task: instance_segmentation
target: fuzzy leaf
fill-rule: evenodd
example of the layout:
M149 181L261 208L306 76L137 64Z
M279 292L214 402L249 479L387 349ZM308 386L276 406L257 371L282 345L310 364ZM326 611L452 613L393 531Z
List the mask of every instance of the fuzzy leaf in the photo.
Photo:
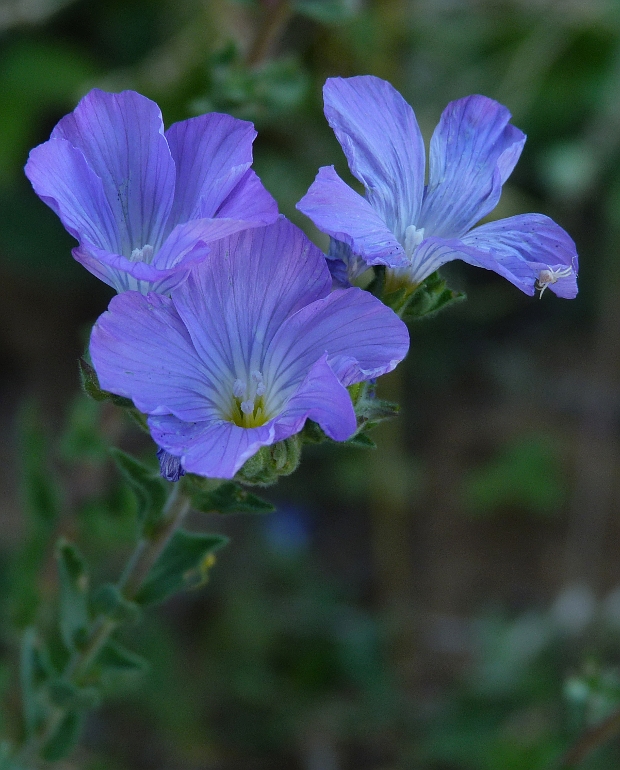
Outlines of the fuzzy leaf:
M184 530L178 530L173 536L148 575L136 597L136 603L147 605L161 602L170 596L184 589L197 587L205 583L208 577L208 572L214 561L213 553L227 543L228 539L223 536L188 532Z
M88 577L84 561L77 548L66 540L61 539L57 546L57 556L60 584L60 627L62 638L66 647L70 651L80 647L86 640L89 621L87 600L88 590Z
M65 714L63 719L55 732L48 741L43 748L42 753L43 758L49 762L54 762L64 758L70 753L77 743L81 732L84 717L82 713L78 711L70 711Z
M38 730L45 716L45 708L41 699L41 685L55 675L46 650L33 628L29 628L25 631L22 644L20 660L20 680L22 696L24 720L27 734L32 735Z
M91 602L91 606L93 615L103 614L113 620L121 622L137 622L141 615L141 611L138 605L124 597L122 593L117 586L111 583L106 583L99 587L93 594Z
M244 489L241 485L234 482L227 482L209 492L199 491L192 495L192 506L196 509L205 513L216 512L221 514L242 513L270 513L276 509L271 503Z
M139 520L147 530L155 526L161 517L167 498L164 482L155 472L130 455L117 448L112 448L110 452L117 466L131 487L137 499L138 505L138 516Z
M376 443L364 433L360 432L351 437L346 443L353 446L361 448L370 449L376 449Z
M99 705L100 697L96 688L92 687L79 687L66 679L62 678L51 681L48 688L51 701L59 707L65 710L74 710L76 711L93 709Z

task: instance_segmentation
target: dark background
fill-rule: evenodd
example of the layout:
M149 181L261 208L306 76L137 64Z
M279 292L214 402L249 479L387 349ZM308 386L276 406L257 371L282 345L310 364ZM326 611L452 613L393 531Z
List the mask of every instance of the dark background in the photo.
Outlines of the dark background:
M114 442L147 456L153 447L113 409L80 397L76 363L95 319L106 307L112 291L71 260L72 238L31 190L22 170L29 148L47 139L54 124L92 87L137 90L159 102L167 124L205 111L225 111L256 122L255 168L286 214L324 248L325 241L294 208L321 165L332 164L346 177L344 157L322 114L321 88L326 76L373 74L390 80L413 106L427 141L447 101L476 92L506 103L529 141L492 218L537 211L555 218L576 240L581 264L578 299L529 298L494 274L452 262L444 271L452 286L468 292L468 301L412 327L409 359L379 384L383 396L401 402L401 417L375 431L376 452L326 446L307 449L299 471L266 493L280 510L265 518L196 516L191 525L231 535L206 587L171 601L125 637L152 662L149 673L89 719L84 742L67 767L241 770L535 770L549 768L582 731L620 706L620 524L618 513L620 142L620 5L613 0L488 0L300 0L285 14L281 3L210 0L0 0L0 574L2 593L0 680L6 734L18 734L15 647L22 626L43 614L38 601L55 593L53 562L40 571L34 596L20 566L29 531L23 482L36 460L52 471L63 508L60 531L78 540L102 577L116 575L132 539L134 505L108 459L106 446ZM581 765L592 770L620 767L620 745L611 741Z

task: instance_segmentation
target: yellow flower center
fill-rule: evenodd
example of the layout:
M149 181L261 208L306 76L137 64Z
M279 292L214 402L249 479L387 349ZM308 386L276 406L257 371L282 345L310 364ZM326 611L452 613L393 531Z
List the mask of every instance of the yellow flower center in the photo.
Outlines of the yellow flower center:
M248 381L245 382L239 378L235 380L232 390L231 406L226 418L238 426L245 428L254 428L265 424L270 418L266 411L264 396L266 389L261 372L253 371Z

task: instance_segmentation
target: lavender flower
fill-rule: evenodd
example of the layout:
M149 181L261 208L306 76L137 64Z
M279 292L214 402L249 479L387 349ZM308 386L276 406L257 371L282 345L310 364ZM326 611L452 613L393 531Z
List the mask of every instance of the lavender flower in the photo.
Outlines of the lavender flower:
M346 386L389 372L406 355L409 340L406 328L393 312L369 294L355 287L331 292L331 279L323 254L291 223L282 218L269 227L244 231L213 244L211 254L169 298L158 294L125 293L115 297L94 328L89 348L102 388L133 400L137 408L146 413L153 438L160 447L179 459L184 470L214 478L232 478L244 462L261 448L300 432L307 418L318 422L328 436L341 442L356 431L356 418Z
M458 259L499 273L527 294L550 287L558 296L571 298L577 295L576 277L578 266L575 244L565 231L547 217L539 214L520 215L472 228L498 204L502 186L516 165L525 141L525 135L509 123L510 114L506 108L485 96L474 95L449 103L431 139L428 184L424 186L425 152L422 138L413 110L390 84L373 76L328 79L324 88L325 114L345 153L352 173L366 187L365 199L343 182L332 167L322 167L308 192L296 206L323 231L351 247L351 259L361 256L368 265L387 265L388 286L416 286L447 261ZM351 268L344 258L344 269Z
M277 205L251 169L252 143L256 133L251 123L215 113L176 123L164 134L161 112L155 103L133 91L113 94L94 89L82 99L74 111L56 125L49 140L31 151L25 170L37 194L57 213L66 229L79 241L72 255L91 272L119 292L129 290L166 292L187 278L190 267L206 257L209 242L247 228L273 223L277 216Z

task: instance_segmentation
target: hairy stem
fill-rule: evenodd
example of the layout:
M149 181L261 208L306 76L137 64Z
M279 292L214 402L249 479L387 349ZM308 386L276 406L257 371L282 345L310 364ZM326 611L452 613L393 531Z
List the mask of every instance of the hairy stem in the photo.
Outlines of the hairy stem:
M190 508L189 498L181 492L181 484L177 482L173 487L164 509L161 523L151 537L141 539L131 555L117 585L125 599L132 600L136 595L145 579ZM74 652L67 664L63 673L63 678L77 685L81 683L112 634L120 624L120 620L101 614L93 623L88 641L82 649ZM66 714L66 709L58 707L53 709L37 734L28 739L16 756L17 763L26 765L34 760L55 734Z

